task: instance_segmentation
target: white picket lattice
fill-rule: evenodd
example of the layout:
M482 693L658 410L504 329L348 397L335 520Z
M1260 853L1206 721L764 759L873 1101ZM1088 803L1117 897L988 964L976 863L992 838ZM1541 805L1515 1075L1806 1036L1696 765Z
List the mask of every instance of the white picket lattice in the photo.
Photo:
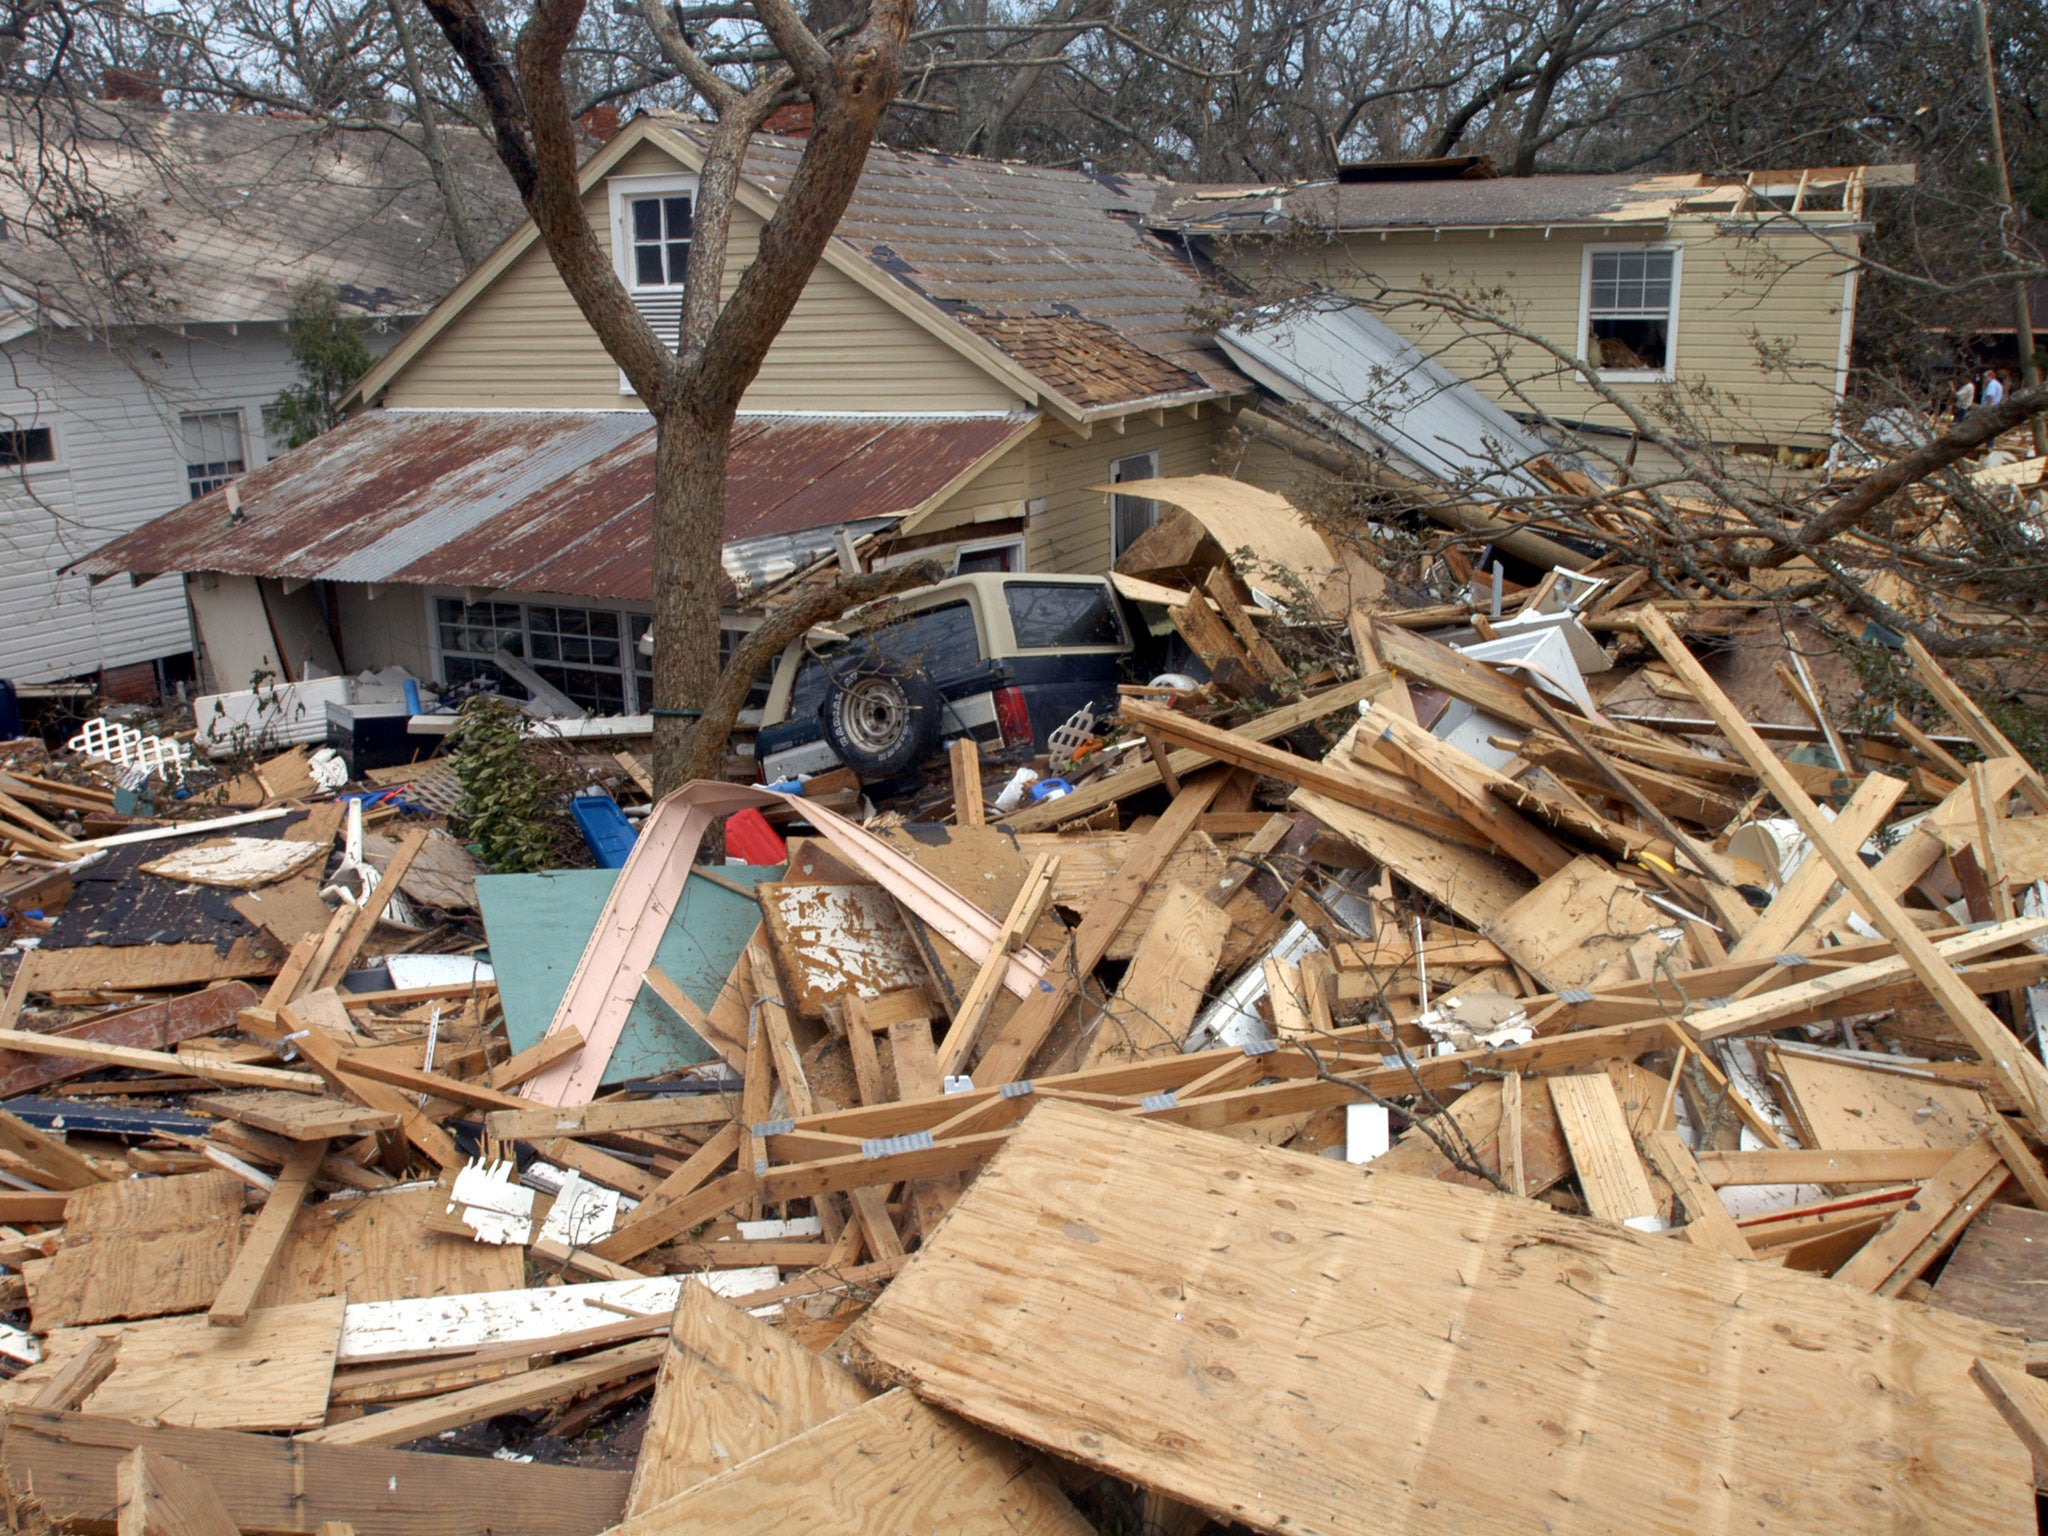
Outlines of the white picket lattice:
M83 756L141 768L159 775L167 781L181 781L194 754L190 746L169 739L143 733L132 727L99 716L83 723L80 732L66 743L68 749Z

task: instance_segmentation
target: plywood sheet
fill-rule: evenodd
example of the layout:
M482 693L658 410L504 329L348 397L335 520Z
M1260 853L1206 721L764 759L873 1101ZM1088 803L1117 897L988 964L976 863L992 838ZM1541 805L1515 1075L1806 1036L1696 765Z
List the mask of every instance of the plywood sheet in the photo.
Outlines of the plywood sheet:
M63 1245L39 1276L31 1297L36 1330L200 1310L210 1305L233 1263L242 1235L245 1185L232 1173L214 1172L103 1183L74 1193L67 1206Z
M1652 937L1677 921L1650 904L1632 884L1599 859L1580 856L1481 927L1488 938L1552 992L1637 979L1629 963L1629 952L1649 938L1658 950L1668 947Z
M278 1260L258 1297L259 1306L275 1306L333 1296L362 1303L514 1289L526 1283L523 1249L479 1243L427 1228L425 1222L447 1205L445 1194L431 1184L355 1195L338 1195L300 1210Z
M189 845L141 864L141 872L166 879L241 889L267 885L299 871L326 855L324 847L276 838L228 837L219 840Z
M1831 1283L1432 1181L1368 1175L1328 1162L1068 1104L1039 1103L852 1334L884 1367L928 1399L976 1421L1261 1531L1462 1536L1472 1532L1684 1533L1754 1531L2033 1532L2031 1463L1967 1376L1974 1354L2012 1360L2009 1339L1969 1320L1847 1292Z
M714 1531L733 1536L778 1536L798 1530L810 1536L875 1536L884 1532L984 1532L1006 1536L1088 1536L1094 1528L1080 1518L1028 1450L978 1431L899 1389L882 1395L785 1442L615 1528L614 1536L682 1536Z
M1971 1142L1990 1110L1977 1090L1781 1050L1772 1056L1788 1096L1787 1106L1802 1129L1805 1145L1830 1150L1892 1148L1960 1148Z
M208 943L167 943L132 945L89 945L36 951L37 991L79 991L95 989L143 990L197 987L218 981L273 975L277 970L284 951L267 933L236 939L223 951Z
M215 1327L204 1314L72 1330L51 1353L55 1364L103 1333L117 1334L120 1346L112 1374L80 1405L86 1414L202 1429L289 1431L317 1427L324 1421L342 1323L343 1303L338 1299L258 1310L240 1327Z
M2048 1264L2048 1213L2021 1206L1990 1204L1967 1226L1928 1298L1934 1304L1993 1325L2014 1330L2035 1341L2048 1341Z
M1433 899L1474 926L1485 930L1530 890L1532 882L1526 872L1504 860L1415 829L1383 816L1350 806L1308 790L1296 790L1289 802L1387 867L1406 884Z
M660 1368L627 1506L628 1515L637 1515L868 1400L870 1392L836 1360L807 1349L798 1341L726 1302L702 1286L684 1286L677 1304L667 1350Z
M892 896L879 885L764 882L757 889L788 1008L809 1019L822 1019L825 1003L843 1000L848 993L869 1000L889 991L922 988L926 973L903 915Z

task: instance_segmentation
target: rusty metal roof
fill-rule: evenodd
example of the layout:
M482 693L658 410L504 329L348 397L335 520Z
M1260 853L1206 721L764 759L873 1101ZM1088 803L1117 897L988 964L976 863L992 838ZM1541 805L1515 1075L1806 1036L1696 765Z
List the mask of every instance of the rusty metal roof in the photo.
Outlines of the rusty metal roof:
M973 328L1064 398L1091 410L1179 394L1237 393L1250 387L1219 350L1190 323L1189 310L1202 299L1201 273L1176 239L1150 233L1141 221L1170 184L1153 177L1077 171L874 146L834 237L935 308ZM1066 373L1041 374L1043 329L990 325L991 321L1057 316L1090 323L1083 331L1113 333L1090 348L1084 396L1067 393L1081 381ZM778 197L786 191L804 147L800 141L757 134L747 156L746 177ZM704 126L676 113L649 114L673 131L702 139Z
M286 579L480 587L628 601L651 601L654 425L638 411L475 411L390 408L363 412L336 430L238 479L240 518L231 515L225 488L203 496L102 547L69 568L89 576L202 571ZM1036 416L878 417L761 414L739 418L729 460L725 538L731 543L912 513L1033 429Z

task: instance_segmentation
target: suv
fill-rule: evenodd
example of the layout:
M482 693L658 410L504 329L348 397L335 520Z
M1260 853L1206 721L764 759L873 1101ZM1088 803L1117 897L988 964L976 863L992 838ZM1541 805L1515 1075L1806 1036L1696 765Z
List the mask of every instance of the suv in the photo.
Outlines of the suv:
M1132 631L1113 586L1103 577L978 573L954 578L879 604L854 616L855 634L826 646L797 640L778 658L755 747L764 782L846 766L870 782L902 776L930 755L942 740L967 734L992 750L1045 751L1049 734L1085 706L1104 716L1115 709L1118 683L1127 679L1133 655Z

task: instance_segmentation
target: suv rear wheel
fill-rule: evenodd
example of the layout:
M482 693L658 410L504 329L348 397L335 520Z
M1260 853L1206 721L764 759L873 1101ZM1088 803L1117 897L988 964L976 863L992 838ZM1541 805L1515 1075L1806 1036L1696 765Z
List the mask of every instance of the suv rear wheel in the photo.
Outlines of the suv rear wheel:
M939 739L944 702L935 684L923 672L893 664L871 655L834 677L822 709L822 729L827 741L843 762L867 780L887 778L906 772L934 749Z

